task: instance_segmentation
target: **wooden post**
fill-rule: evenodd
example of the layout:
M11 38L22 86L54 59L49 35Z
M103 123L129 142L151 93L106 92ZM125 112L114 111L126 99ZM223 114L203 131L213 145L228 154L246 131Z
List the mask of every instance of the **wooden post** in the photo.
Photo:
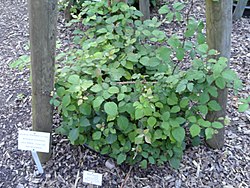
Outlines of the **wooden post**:
M56 40L57 6L57 0L28 0L29 16L30 37L31 51L31 62L32 84L32 123L34 131L39 131L51 133L52 128L53 112L52 106L50 105L51 93L54 88L54 74L55 52ZM40 159L42 163L48 161L51 155L51 148L49 153L38 153Z
M239 0L233 14L233 20L236 20L241 18L244 12L246 6L248 2L248 0Z
M232 20L232 0L222 0L216 1L210 0L206 0L206 14L207 42L210 49L215 49L219 51L221 56L228 58L229 61L231 52L231 42ZM225 117L226 113L227 101L227 89L223 89L218 91L218 97L216 98L217 102L222 106L222 110L217 112L210 112L206 118L210 121L216 121L220 117ZM224 136L225 128L219 130L218 134L215 134L212 139L207 140L208 145L213 148L221 148L224 144Z
M139 0L139 6L141 13L142 11L143 17L141 17L142 22L143 21L149 19L150 19L150 4L149 0Z

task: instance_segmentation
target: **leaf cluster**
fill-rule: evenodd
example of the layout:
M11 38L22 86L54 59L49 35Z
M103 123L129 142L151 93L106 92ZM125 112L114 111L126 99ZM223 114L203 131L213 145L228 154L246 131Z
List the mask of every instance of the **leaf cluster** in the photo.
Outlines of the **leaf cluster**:
M172 9L165 5L158 11L165 17L164 21L160 21L155 17L150 20L140 21L141 12L123 3L114 4L111 8L103 2L84 2L80 14L71 21L83 24L87 30L78 29L74 31L74 48L60 56L63 66L57 70L56 81L56 90L51 102L55 105L63 118L62 125L56 130L62 134L67 135L72 144L85 144L102 154L107 154L116 159L118 164L125 162L131 164L139 163L142 168L146 168L148 164L156 164L160 165L168 161L173 168L178 168L185 148L185 144L188 137L195 143L199 142L200 137L210 138L224 125L219 121L211 122L204 120L209 111L220 111L221 107L215 99L218 95L218 90L227 87L233 87L237 90L241 86L235 72L227 68L227 58L216 58L217 51L209 50L202 33L204 27L203 23L192 18L187 21L187 28L182 36L175 35L168 36L159 28L162 24L174 21L179 22L183 20L180 12L185 6L181 3L174 4ZM177 65L189 62L189 66L184 69Z

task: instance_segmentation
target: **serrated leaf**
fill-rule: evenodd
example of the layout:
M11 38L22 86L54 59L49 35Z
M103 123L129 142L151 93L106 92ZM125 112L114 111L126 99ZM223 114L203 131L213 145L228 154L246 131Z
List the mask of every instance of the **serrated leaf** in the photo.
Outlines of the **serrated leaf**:
M181 141L182 143L185 137L185 131L183 127L178 127L172 130L172 135L176 141L181 143Z
M193 124L190 128L190 133L192 137L198 136L200 134L201 130L200 126L196 124Z

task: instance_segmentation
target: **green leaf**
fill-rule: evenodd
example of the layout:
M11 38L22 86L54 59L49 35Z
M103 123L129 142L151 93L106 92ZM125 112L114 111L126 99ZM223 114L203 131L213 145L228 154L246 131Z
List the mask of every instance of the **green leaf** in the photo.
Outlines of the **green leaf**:
M162 130L158 129L154 132L154 139L161 139L163 135Z
M173 5L173 8L177 11L178 11L182 10L185 6L183 3L179 2L175 2Z
M207 92L203 92L203 94L202 92L199 98L200 103L203 104L207 103L208 102L210 98Z
M126 157L126 154L122 153L120 153L117 158L117 164L119 165L123 163L126 159L127 155Z
M197 50L203 53L207 53L207 52L209 48L207 44L200 44L199 46L198 44Z
M95 93L97 93L101 91L103 90L101 89L103 89L101 85L97 84L94 84L96 85L92 86L90 90Z
M182 99L181 99L180 103L180 107L183 108L187 107L189 103L189 99L188 98L184 98Z
M136 109L135 112L135 119L137 120L142 118L143 116L144 118L144 114L143 110L139 109Z
M168 6L166 5L165 5L161 7L158 11L159 14L167 14L170 10Z
M212 139L212 138L214 134L214 129L209 127L210 128L206 128L205 131L206 140L211 139Z
M182 61L184 57L185 53L185 50L184 49L179 47L179 48L176 49L176 58L180 61Z
M178 127L172 130L172 135L176 141L181 143L181 141L182 143L185 137L185 131L183 127Z
M77 128L72 129L69 133L69 139L72 143L78 139L79 135L79 129Z
M108 91L109 93L114 94L119 93L119 88L115 86L113 86L109 88Z
M140 60L140 63L145 66L149 66L149 59L150 61L149 57L145 56L144 58L143 56Z
M113 144L116 140L117 142L117 135L115 134L109 134L107 138L106 139L106 140L108 144Z
M193 91L194 84L192 83L188 83L187 85L187 89L191 92Z
M66 91L64 87L60 87L56 89L56 92L59 97L63 97L65 95Z
M188 116L188 121L192 123L198 122L197 121L197 120L195 116L190 116L189 118Z
M68 82L72 84L78 85L80 82L80 77L77 75L70 75L68 78Z
M89 104L85 103L83 103L79 108L80 112L85 115L87 115L87 116L91 114L91 106Z
M71 98L69 94L65 95L62 99L62 105L63 107L67 107L71 102Z
M93 108L99 108L103 102L104 100L102 96L98 96L98 98L97 96L93 102Z
M92 136L93 140L100 140L101 138L102 133L99 131L97 131L93 133Z
M244 104L240 104L238 110L239 112L243 112L249 109L249 104L247 103L242 103Z
M180 159L172 157L169 161L170 166L175 169L178 169L180 166Z
M123 131L124 131L128 128L129 124L129 119L128 121L127 117L121 115L121 117L120 115L117 119L117 126Z
M198 108L200 112L204 115L206 115L208 112L208 107L205 105L199 105Z
M220 129L224 127L222 123L220 122L212 122L212 124L211 124L213 128Z
M80 117L80 126L85 127L87 127L91 125L89 121L86 117L82 117L81 119Z
M155 117L149 117L147 120L148 125L152 127L156 124L157 121Z
M200 126L196 124L193 124L190 128L190 133L192 137L198 136L200 134L201 130Z
M145 159L140 162L140 166L142 169L146 169L147 167L147 160Z
M221 110L221 106L214 100L213 100L209 102L208 101L208 106L214 111L220 111Z
M168 121L170 117L170 113L168 112L164 112L161 117L163 121L167 122Z
M141 56L140 54L129 53L127 56L127 60L133 62L137 63L139 59Z
M173 106L170 111L172 113L176 113L180 111L180 107L178 106Z
M178 99L174 93L172 93L167 99L167 103L170 105L174 105L178 103Z
M156 52L159 58L166 62L169 62L170 60L170 56L172 52L171 53L171 49L164 46L160 47L159 50L158 48Z
M208 89L209 94L214 97L217 97L218 95L217 88L214 86L210 86Z
M148 66L151 67L155 67L159 65L160 64L160 60L158 58L154 57L153 57L149 59L149 63Z
M113 102L106 102L104 105L104 109L107 114L111 116L113 116L113 117L118 115L118 111L117 104Z
M220 88L220 89L224 89L226 86L226 82L224 78L222 77L218 77L215 81L216 86Z
M93 85L93 81L91 80L84 80L81 85L83 91L87 90L87 89Z

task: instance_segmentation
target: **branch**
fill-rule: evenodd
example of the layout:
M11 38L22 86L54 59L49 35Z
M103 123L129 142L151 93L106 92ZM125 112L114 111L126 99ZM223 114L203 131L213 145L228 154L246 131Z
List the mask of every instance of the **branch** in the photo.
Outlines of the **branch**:
M193 8L194 2L194 0L191 0L191 4L190 8L189 8L187 13L186 16L186 22L188 25L190 15ZM186 30L187 32L187 27L186 27L184 32L182 42L183 40L182 45L182 47L183 49L187 38L185 36ZM179 59L175 66L173 70L172 75L173 75L177 67L181 62Z

